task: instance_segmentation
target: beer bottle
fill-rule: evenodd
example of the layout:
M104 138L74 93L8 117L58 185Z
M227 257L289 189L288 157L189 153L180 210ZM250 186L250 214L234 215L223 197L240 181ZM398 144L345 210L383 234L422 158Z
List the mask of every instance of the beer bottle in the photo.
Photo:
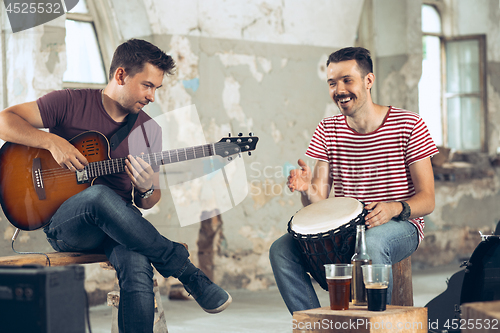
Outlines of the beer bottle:
M361 265L370 264L372 263L371 257L367 254L365 234L365 225L356 225L356 235L355 252L351 259L351 264L353 265L352 274L351 292L353 305L367 305L366 292L364 283L363 278Z

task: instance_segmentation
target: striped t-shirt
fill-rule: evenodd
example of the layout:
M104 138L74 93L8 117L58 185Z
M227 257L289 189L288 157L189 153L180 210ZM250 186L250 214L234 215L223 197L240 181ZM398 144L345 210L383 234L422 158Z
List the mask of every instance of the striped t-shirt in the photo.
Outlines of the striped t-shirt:
M406 200L413 196L415 192L408 166L418 161L436 155L438 151L423 120L418 114L404 110L390 107L382 125L373 132L365 134L358 133L351 129L347 124L345 116L341 114L330 117L324 118L317 127L306 152L307 156L324 161L329 163L333 181L334 193L335 197L350 197L355 198L367 204L373 202ZM409 220L417 227L419 235L419 243L423 238L424 219L421 217Z

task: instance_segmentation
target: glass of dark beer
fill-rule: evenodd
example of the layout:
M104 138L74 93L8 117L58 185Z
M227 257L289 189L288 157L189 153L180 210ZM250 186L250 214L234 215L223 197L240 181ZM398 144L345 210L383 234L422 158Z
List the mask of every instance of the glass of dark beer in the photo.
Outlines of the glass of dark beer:
M351 288L352 270L352 264L325 264L325 270L329 293L330 299L330 310L345 310L349 309L350 293Z
M366 265L362 266L363 278L365 285L367 294L368 308L369 311L386 311L387 295L387 291L392 265L376 264L372 265Z

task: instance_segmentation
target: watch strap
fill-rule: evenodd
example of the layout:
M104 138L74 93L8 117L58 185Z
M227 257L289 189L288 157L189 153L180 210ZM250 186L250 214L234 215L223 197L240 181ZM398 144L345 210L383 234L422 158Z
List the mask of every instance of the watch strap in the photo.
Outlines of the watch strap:
M142 199L146 199L150 197L153 193L154 192L154 188L153 187L151 188L145 192L143 193L139 193L139 197Z

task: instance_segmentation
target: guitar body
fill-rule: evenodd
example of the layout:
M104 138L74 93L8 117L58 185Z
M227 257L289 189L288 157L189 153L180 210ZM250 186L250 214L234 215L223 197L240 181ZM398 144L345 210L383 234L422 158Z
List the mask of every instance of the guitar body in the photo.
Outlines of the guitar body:
M42 227L49 223L50 219L64 201L87 188L91 185L92 181L78 185L76 172L61 167L53 158L48 150L29 147L6 142L0 150L0 202L5 215L14 226L23 230L34 230ZM109 151L107 139L100 132L88 131L77 136L70 141L91 163L108 159Z

